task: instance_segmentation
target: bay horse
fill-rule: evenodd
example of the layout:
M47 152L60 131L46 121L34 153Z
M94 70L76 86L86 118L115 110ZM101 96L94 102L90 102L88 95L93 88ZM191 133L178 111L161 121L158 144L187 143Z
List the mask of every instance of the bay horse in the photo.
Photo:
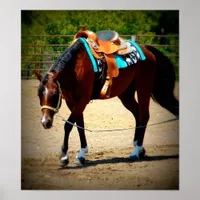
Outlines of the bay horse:
M78 126L78 130L81 146L79 154L76 157L77 164L85 164L85 156L88 151L88 148L85 134L85 130L79 127L84 127L84 123L83 112L89 102L94 99L100 99L100 91L102 87L102 83L99 80L99 73L94 72L91 62L82 42L80 40L76 40L58 59L53 66L48 69L47 73L43 76L37 71L34 72L40 82L38 90L38 94L40 101L42 115L41 122L44 128L48 129L52 127L54 115L59 111L63 98L71 113L68 119L71 124L66 122L64 126L64 140L61 148L60 165L65 166L69 163L68 150L68 139L74 123ZM118 97L123 105L132 113L135 118L136 123L135 134L133 140L134 149L130 155L130 159L134 161L142 158L145 154L143 143L146 127L150 117L149 111L150 99L151 98L163 107L172 113L177 117L179 116L179 102L174 96L173 92L175 84L175 73L174 66L166 56L154 47L147 45L142 45L138 44L146 57L145 60L123 69L119 69L119 75L113 79L111 92L109 98ZM135 92L137 92L138 100L135 99Z

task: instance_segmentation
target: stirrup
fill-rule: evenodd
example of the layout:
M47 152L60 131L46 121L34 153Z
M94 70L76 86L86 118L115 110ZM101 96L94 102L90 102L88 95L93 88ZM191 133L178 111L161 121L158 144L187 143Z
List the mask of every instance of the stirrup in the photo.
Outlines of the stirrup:
M106 80L103 87L102 88L100 93L100 97L104 99L105 98L109 98L110 97L110 93L111 89L110 91L111 84L109 75L108 77L107 75Z

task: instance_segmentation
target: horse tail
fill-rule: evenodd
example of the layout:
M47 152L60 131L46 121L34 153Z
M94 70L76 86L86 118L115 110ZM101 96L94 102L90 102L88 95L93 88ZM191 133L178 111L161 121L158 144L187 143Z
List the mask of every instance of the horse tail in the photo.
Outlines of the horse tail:
M179 115L179 101L175 98L174 94L175 80L176 82L175 68L173 64L171 62L168 57L165 56L162 52L155 48L149 45L145 45L145 46L149 51L153 53L156 58L156 76L154 85L152 93L152 99L166 109L178 117Z

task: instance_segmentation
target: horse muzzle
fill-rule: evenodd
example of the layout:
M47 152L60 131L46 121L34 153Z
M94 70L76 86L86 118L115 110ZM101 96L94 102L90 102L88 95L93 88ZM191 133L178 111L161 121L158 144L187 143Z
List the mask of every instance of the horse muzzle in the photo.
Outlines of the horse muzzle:
M52 126L53 120L45 117L44 115L41 119L41 123L45 129L50 129Z

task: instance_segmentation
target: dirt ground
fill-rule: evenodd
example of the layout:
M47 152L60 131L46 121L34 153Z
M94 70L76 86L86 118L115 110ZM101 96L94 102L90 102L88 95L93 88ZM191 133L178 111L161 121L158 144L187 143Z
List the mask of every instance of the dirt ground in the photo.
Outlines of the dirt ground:
M132 143L134 134L134 130L106 132L86 132L89 151L86 157L86 164L80 167L75 164L75 157L80 148L80 143L78 133L75 126L70 134L68 155L69 155L70 162L66 168L61 169L58 164L61 146L63 141L64 129L64 122L57 116L55 116L53 127L49 130L45 130L40 123L41 114L40 109L39 100L37 96L37 89L39 82L36 80L22 80L21 88L22 92L21 132L21 188L35 190L59 190L61 189L70 190L140 190L149 189L154 190L179 189L179 121L175 121L148 127L146 133L144 141L144 145L147 155L143 160L136 162L129 161L129 156L133 149ZM136 125L130 112L123 107L118 98L114 98L109 100L95 100L89 104L84 112L85 123L85 127L92 130L109 129L133 128ZM152 124L174 118L173 115L158 105L151 101L150 110L151 117L149 123ZM69 115L69 111L63 100L60 114L67 119ZM176 96L178 97L179 90L177 85L175 91Z

